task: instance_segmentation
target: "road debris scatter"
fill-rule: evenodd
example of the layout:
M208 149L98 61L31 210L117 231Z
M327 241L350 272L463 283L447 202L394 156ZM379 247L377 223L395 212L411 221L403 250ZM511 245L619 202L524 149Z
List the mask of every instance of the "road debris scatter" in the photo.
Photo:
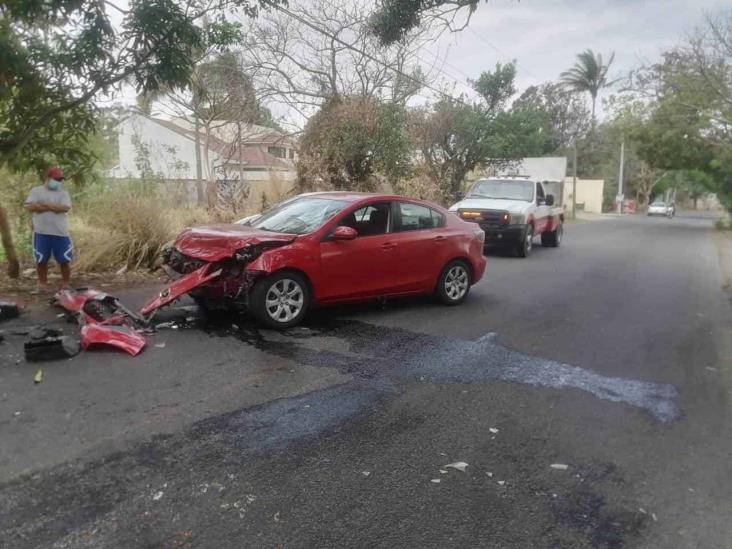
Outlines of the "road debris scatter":
M444 466L445 469L450 468L452 468L462 472L466 472L466 468L469 464L465 462L459 461L457 462L451 463Z

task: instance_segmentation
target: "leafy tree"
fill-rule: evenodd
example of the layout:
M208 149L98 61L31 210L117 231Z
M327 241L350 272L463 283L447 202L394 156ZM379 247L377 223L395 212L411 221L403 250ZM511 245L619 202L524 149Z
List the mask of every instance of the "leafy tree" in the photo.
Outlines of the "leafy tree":
M420 169L438 186L440 199L445 203L457 201L462 197L464 181L467 175L479 165L486 166L491 165L502 166L524 156L539 155L547 153L551 135L548 129L548 118L540 110L527 106L507 110L508 101L515 92L515 62L504 65L498 63L494 72L484 71L472 84L483 100L480 104L469 104L465 98L444 98L430 108L416 109L411 116L410 133L415 146L421 153L424 166Z
M91 159L86 146L87 136L96 129L96 109L91 101L100 94L110 92L124 83L130 83L143 93L165 86L182 87L187 84L192 67L193 53L209 46L226 46L237 36L237 25L226 20L225 11L241 9L252 16L259 5L248 0L227 0L180 2L173 0L132 0L126 10L107 2L52 0L48 2L28 2L20 0L1 0L3 16L0 20L0 49L3 63L0 72L0 164L13 170L40 169L52 159L58 159L72 174L88 164ZM112 8L122 13L122 24L113 27L108 12ZM197 23L204 17L210 19L205 32ZM271 1L260 0L263 6Z
M113 91L125 83L134 85L139 92L150 92L163 87L175 88L187 85L195 57L194 52L210 47L223 47L232 43L238 35L238 24L227 21L227 15L240 10L253 17L259 6L276 4L281 0L194 0L185 2L174 0L132 0L124 10L113 3L93 0L51 0L44 2L17 0L0 0L0 150L0 166L16 173L39 172L50 163L62 165L69 177L78 178L89 172L96 160L95 145L89 141L98 128L98 110L93 101L97 96ZM0 217L0 231L3 243L13 243L7 224ZM109 16L111 8L122 15L121 25L113 26ZM205 30L197 23L205 18L209 21Z
M526 156L540 154L542 145L541 130L533 111L503 112L490 114L480 105L472 105L456 99L443 99L430 108L419 109L412 114L411 133L416 146L421 152L427 174L438 186L441 200L446 203L454 202L462 198L464 181L468 173L480 165L506 166L513 160Z
M380 175L393 182L406 174L409 164L409 142L404 129L404 115L401 108L392 104L385 104L371 97L355 96L329 101L308 122L302 135L300 154L301 184L306 189L320 187L338 190L373 190Z
M371 21L372 30L382 43L391 44L399 41L410 31L420 26L426 17L433 13L440 22L450 24L457 13L466 9L471 15L479 5L479 0L382 0L377 10L372 14Z
M614 52L606 63L603 60L602 55L598 53L594 53L591 49L587 50L577 55L577 61L573 67L566 71L561 73L560 78L562 84L572 91L583 93L590 93L592 108L591 113L593 126L596 122L596 105L597 97L601 89L610 86L613 82L608 82L607 75L610 67L614 59Z
M486 108L490 112L495 112L503 108L508 101L516 92L515 86L516 68L516 61L504 65L497 62L494 72L486 71L482 72L478 79L470 82L474 89L484 99Z
M664 54L660 62L644 68L633 75L635 93L652 99L654 108L645 125L639 129L636 136L639 143L639 154L652 166L665 170L698 170L711 176L712 189L726 208L732 209L732 10L728 9L708 18L702 28L680 45Z
M566 90L564 86L558 83L547 82L538 86L531 86L524 91L513 104L512 109L516 110L525 108L534 109L546 115L547 130L551 133L551 141L547 153L564 152L568 150L576 140L584 137L588 132L591 122L590 113L585 104L576 93Z

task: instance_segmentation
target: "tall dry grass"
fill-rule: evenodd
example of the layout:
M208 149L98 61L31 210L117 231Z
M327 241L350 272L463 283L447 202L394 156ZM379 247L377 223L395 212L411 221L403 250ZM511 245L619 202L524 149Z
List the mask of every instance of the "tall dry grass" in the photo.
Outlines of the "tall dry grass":
M75 266L77 270L94 272L114 270L124 266L129 269L152 268L155 264L162 247L184 228L189 226L233 220L231 211L211 210L191 206L175 204L156 183L137 183L109 184L87 190L76 205L70 218L71 230L74 241L77 260Z

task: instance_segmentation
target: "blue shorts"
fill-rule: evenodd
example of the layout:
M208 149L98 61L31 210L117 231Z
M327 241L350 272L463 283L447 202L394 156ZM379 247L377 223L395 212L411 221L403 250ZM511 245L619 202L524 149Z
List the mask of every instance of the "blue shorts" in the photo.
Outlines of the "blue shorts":
M44 264L48 262L52 254L57 264L64 264L73 260L73 245L70 237L33 233L33 247L34 257L37 264Z

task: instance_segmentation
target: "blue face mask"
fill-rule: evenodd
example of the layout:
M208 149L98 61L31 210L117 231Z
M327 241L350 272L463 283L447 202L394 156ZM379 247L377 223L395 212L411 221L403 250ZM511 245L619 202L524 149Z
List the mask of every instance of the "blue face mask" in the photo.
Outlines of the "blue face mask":
M47 185L50 190L58 190L60 187L61 183L60 181L51 179L52 180L49 180Z

